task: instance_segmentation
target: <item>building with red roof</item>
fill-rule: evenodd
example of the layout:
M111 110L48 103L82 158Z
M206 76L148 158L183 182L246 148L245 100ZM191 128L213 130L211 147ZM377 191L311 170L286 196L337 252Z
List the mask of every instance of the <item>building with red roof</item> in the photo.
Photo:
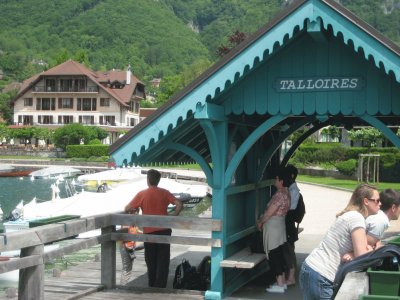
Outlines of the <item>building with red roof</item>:
M32 125L53 128L72 123L77 123L102 127L111 133L115 133L121 130L127 130L137 125L140 121L139 113L140 109L140 101L146 98L145 85L132 73L130 65L126 71L114 70L103 72L95 72L75 61L69 60L41 73L35 75L24 81L13 103L14 109L14 124L21 126ZM111 136L110 142L114 141L118 136Z

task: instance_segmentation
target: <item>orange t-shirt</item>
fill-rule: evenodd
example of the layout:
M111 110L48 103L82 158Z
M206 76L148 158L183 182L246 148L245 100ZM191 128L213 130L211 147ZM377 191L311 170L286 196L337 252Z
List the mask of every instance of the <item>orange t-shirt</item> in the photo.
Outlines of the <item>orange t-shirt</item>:
M135 209L141 208L143 215L167 215L167 209L169 204L175 204L176 199L168 190L153 186L146 189L139 192L128 205ZM143 230L144 233L151 233L157 231L165 230L167 228L149 227L144 227Z

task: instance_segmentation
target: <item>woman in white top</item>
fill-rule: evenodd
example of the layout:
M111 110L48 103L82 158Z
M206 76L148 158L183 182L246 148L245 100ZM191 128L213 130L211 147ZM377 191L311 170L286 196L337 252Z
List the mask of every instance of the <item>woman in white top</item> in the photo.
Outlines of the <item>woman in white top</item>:
M315 248L305 260L301 268L300 274L299 278L304 300L323 299L331 299L333 292L333 282L343 256L347 253L354 252L355 258L372 250L367 242L365 217L375 214L380 210L380 203L379 194L375 187L365 184L361 184L354 191L349 202L344 210L337 214L337 218L317 248Z

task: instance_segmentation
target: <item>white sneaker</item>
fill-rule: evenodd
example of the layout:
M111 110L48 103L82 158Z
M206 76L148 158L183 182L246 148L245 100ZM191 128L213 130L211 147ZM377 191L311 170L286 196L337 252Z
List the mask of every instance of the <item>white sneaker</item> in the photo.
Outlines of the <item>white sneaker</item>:
M284 286L275 285L271 285L270 287L266 289L267 292L274 293L284 293L285 291L285 290Z
M276 282L275 283L269 286L266 290L270 287L275 286L279 286ZM288 288L287 284L284 284L283 286L285 290Z

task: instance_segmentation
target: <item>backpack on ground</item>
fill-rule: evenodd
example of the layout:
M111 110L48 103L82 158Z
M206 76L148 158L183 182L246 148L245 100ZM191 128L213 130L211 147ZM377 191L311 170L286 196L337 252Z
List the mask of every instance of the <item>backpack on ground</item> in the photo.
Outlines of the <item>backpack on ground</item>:
M300 192L298 203L296 207L293 211L293 220L298 224L300 224L302 221L306 212L305 207L305 206L302 194Z
M183 259L181 263L176 267L175 274L173 282L173 288L177 289L200 290L203 288L202 285L202 281L199 273L196 268L197 267L191 266L191 264L185 259Z
M210 286L211 276L211 257L209 256L205 256L200 263L197 268L197 270L200 275L200 276L202 283L202 289L200 290L209 290Z

